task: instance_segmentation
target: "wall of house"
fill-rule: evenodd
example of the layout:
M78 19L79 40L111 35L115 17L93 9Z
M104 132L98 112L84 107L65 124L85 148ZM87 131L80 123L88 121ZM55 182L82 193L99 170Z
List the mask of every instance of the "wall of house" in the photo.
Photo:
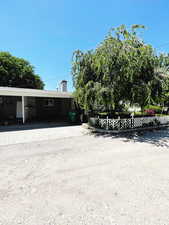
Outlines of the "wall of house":
M9 96L0 96L0 121L11 120L16 120L16 107L17 101L21 101L21 97Z
M36 98L37 115L37 119L42 120L56 120L54 121L61 120L67 120L68 118L68 112L72 110L72 99L64 98Z
M52 120L57 121L63 121L68 120L68 113L73 110L73 99L69 98L48 98L28 97L24 97L25 105L25 120L26 122L39 120L39 121L44 120L48 121ZM22 101L22 97L8 96L0 96L0 121L2 125L5 121L17 122L16 114L17 108L17 101Z
M26 121L31 121L36 120L36 98L34 97L25 97L25 117Z

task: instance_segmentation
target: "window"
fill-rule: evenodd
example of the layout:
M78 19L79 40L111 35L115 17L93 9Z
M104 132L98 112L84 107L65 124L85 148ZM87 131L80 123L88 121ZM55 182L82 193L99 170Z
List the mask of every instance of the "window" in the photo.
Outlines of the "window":
M46 99L45 102L44 106L45 104L45 107L53 107L54 105L54 99Z

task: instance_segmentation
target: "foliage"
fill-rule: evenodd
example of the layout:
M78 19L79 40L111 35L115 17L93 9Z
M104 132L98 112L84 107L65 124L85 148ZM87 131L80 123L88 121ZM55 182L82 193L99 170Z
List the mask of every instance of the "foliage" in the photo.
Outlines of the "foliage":
M155 105L147 105L149 106L145 106L144 109L145 110L154 110L155 113L160 114L162 111L163 107Z
M19 58L12 56L10 53L6 52L0 52L0 86L16 87L25 88L43 89L44 85L44 84L40 77L39 76L35 74L33 66L27 61L21 58Z
M126 101L132 104L138 103L141 107L143 109L145 105L152 103L160 99L162 92L162 83L163 79L160 79L153 69L159 65L158 58L155 54L153 48L149 45L145 44L137 35L137 30L145 26L133 25L129 31L124 25L123 25L115 29L112 29L106 37L95 50L92 50L85 53L79 50L74 52L72 70L73 79L75 90L75 96L77 101L83 109L88 112L97 110L101 112L106 111L118 110L120 106L125 104Z
M169 54L164 54L160 53L157 59L157 65L161 68L168 68L169 66Z
M154 103L156 103L160 104L164 106L165 102L168 101L169 97L169 68L166 63L167 63L167 59L166 56L164 57L163 58L161 54L157 59L157 64L154 69L154 76L155 78L153 82L152 83L152 93L154 97ZM168 61L169 63L169 59L168 57Z
M155 110L151 109L146 109L145 112L147 115L152 115L150 116L155 115Z

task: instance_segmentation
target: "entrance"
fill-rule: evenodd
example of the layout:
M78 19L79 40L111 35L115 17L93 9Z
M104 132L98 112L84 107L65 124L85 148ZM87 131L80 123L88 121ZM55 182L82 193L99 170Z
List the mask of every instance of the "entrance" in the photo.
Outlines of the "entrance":
M23 117L22 114L22 102L21 101L17 101L16 110L16 118L19 119Z

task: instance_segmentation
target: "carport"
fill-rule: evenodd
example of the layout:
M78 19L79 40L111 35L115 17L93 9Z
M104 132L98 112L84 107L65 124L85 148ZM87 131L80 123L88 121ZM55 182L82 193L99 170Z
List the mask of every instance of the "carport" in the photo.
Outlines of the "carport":
M28 120L35 119L33 120L40 119L64 119L68 114L68 112L74 110L74 106L72 93L66 92L52 91L42 90L30 89L20 88L4 87L0 87L0 113L1 121L10 120L15 119L16 121L20 120L24 124Z

